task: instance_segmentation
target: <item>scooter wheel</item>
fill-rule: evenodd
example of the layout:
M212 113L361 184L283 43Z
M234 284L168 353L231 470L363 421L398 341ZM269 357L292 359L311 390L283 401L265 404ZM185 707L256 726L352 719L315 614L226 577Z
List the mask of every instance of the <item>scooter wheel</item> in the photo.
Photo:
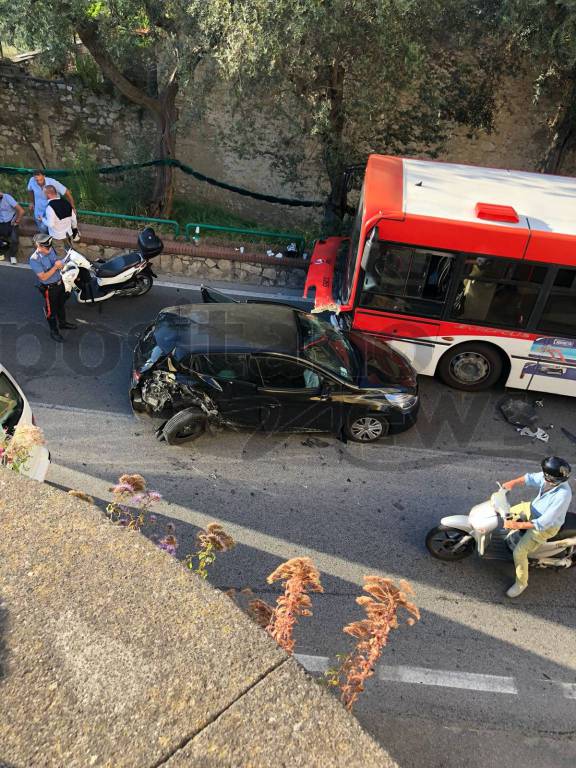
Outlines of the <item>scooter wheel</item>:
M458 529L440 525L431 529L426 536L425 544L429 552L434 558L447 562L453 562L462 560L468 557L474 553L476 547L476 543L473 538L468 541L458 548L456 548L467 535L464 531Z

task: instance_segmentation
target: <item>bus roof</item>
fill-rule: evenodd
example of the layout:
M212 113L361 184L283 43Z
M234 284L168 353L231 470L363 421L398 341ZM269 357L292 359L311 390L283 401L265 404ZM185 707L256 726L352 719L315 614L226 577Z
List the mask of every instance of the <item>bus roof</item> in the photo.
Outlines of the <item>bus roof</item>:
M576 236L576 178L551 175L376 155L370 155L367 166L365 196L367 218L379 214L387 218L399 218L407 216L419 216L488 225L572 236ZM517 221L502 217L511 208L517 215ZM504 206L507 210L499 211L493 206Z

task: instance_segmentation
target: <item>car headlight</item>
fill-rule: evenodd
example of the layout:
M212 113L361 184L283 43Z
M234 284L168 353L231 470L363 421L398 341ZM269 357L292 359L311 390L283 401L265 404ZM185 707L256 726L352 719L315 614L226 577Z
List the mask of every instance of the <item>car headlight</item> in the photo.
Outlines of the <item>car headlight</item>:
M408 410L415 406L418 400L417 395L405 393L395 393L391 394L385 394L385 399L391 404L404 410Z

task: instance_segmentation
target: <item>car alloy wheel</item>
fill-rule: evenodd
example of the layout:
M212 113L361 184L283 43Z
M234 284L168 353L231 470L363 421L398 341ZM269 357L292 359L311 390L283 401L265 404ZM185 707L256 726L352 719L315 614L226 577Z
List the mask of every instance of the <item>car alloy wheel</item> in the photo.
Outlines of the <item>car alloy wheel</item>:
M353 421L350 426L350 434L353 439L359 442L371 442L379 439L384 433L384 426L381 420L372 416L364 416Z

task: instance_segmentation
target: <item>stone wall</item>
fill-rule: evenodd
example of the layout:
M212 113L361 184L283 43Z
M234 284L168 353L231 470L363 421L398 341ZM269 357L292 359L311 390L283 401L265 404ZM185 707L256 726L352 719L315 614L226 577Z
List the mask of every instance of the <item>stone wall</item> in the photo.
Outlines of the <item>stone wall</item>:
M153 261L153 269L162 279L173 280L218 282L225 281L263 286L272 286L294 288L302 288L305 282L307 262L303 262L299 259L284 258L280 259L268 259L258 256L252 262L246 257L241 258L233 256L233 248L229 248L230 254L227 259L223 248L221 254L210 253L207 248L203 254L201 247L197 249L198 254L170 252L170 241L165 241L166 251L158 258ZM111 258L128 249L91 242L87 244L83 242L76 246L78 250L91 261ZM18 260L26 264L34 248L30 234L21 234L19 245Z
M95 145L100 164L116 164L128 161L138 153L148 157L150 150L147 145L153 134L153 126L145 112L107 94L98 95L82 84L79 78L48 80L31 76L18 67L0 63L0 111L3 116L0 134L0 164L30 166L63 167L66 153L75 148L80 140L88 140Z
M0 109L3 115L3 125L0 134L0 163L37 166L41 158L49 167L62 165L63 149L73 147L81 137L96 144L99 164L113 164L151 157L155 128L146 113L120 98L95 94L78 78L50 81L32 77L15 67L1 65L0 70ZM326 191L326 181L320 162L320 154L311 137L301 138L295 180L288 184L273 165L282 153L294 152L294 142L287 141L280 117L263 106L246 117L258 138L260 153L258 157L240 157L231 139L235 126L228 95L221 84L206 99L208 105L201 118L190 119L191 106L181 100L180 110L183 117L178 130L177 154L180 159L203 173L229 183L267 194L304 199L322 199ZM507 79L498 95L493 133L480 132L472 137L465 128L454 128L440 159L450 161L534 171L548 139L547 121L551 114L551 105L544 102L534 103L532 78L525 76L520 79ZM176 182L179 195L232 211L263 226L280 226L288 229L306 227L310 233L318 231L322 209L292 208L258 201L216 188L177 171ZM576 175L576 152L566 157L562 173Z

